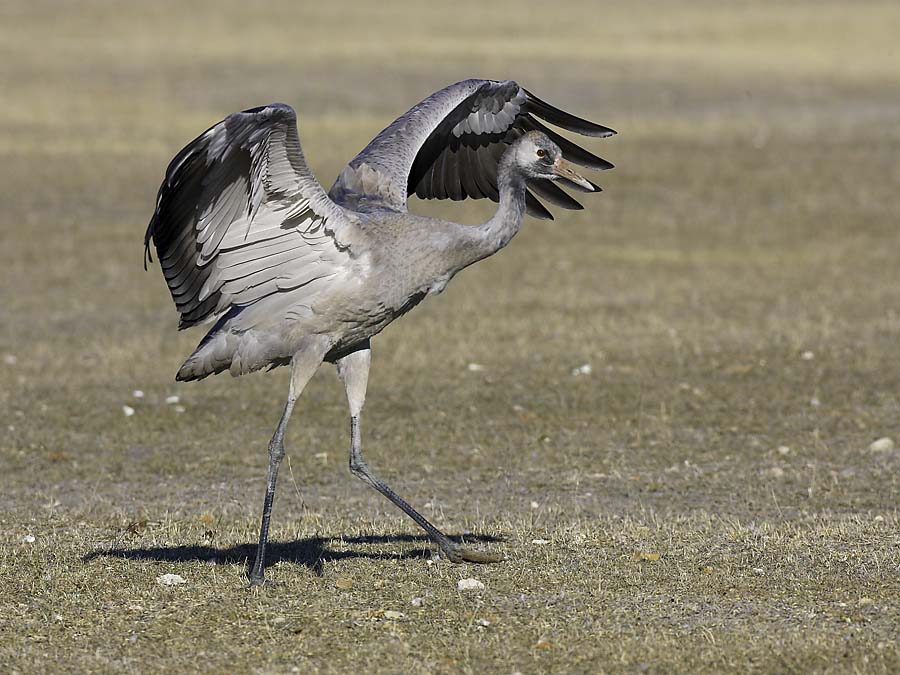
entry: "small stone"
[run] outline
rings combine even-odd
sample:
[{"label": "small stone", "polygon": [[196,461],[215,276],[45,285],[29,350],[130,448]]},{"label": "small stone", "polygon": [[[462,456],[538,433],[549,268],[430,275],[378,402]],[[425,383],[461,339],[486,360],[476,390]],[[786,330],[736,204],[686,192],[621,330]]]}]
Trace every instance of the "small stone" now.
[{"label": "small stone", "polygon": [[895,445],[894,441],[889,437],[882,437],[871,443],[868,449],[872,452],[888,452],[894,449]]},{"label": "small stone", "polygon": [[12,354],[4,354],[3,360],[6,365],[13,366],[17,364],[17,357]]},{"label": "small stone", "polygon": [[479,372],[485,370],[485,366],[477,363],[472,362],[467,365],[467,369],[472,372]]},{"label": "small stone", "polygon": [[36,541],[36,537],[35,536],[31,534],[27,534],[22,539],[23,543],[26,543],[30,544],[35,542]]},{"label": "small stone", "polygon": [[482,582],[474,578],[466,578],[458,581],[457,586],[458,591],[482,590],[486,587]]},{"label": "small stone", "polygon": [[881,515],[877,515],[874,517],[874,521],[879,523],[884,522],[885,518]]},{"label": "small stone", "polygon": [[753,568],[752,570],[755,575],[761,576],[765,574],[765,570],[762,568]]},{"label": "small stone", "polygon": [[399,620],[405,618],[406,615],[402,612],[397,611],[393,610],[385,610],[383,617],[390,620]]},{"label": "small stone", "polygon": [[538,509],[540,505],[539,504],[537,501],[531,501],[530,503],[530,507],[533,509]]},{"label": "small stone", "polygon": [[415,607],[422,607],[425,603],[425,599],[422,597],[420,597],[416,596],[418,597],[413,597],[410,602],[411,605]]},{"label": "small stone", "polygon": [[129,406],[123,404],[122,409],[123,414],[127,417],[133,416],[135,413],[135,409]]},{"label": "small stone", "polygon": [[156,579],[158,584],[169,586],[185,584],[186,580],[178,574],[167,573],[165,574],[158,575]]},{"label": "small stone", "polygon": [[592,366],[589,364],[583,364],[571,370],[571,374],[574,376],[589,375],[592,373]]},{"label": "small stone", "polygon": [[143,391],[139,389],[137,389],[132,392],[132,396],[135,398],[144,398],[145,395]]},{"label": "small stone", "polygon": [[165,402],[168,405],[173,405],[179,403],[180,399],[181,398],[177,395],[173,395],[166,397]]},{"label": "small stone", "polygon": [[814,397],[812,398],[811,398],[809,404],[813,407],[819,407],[821,406],[821,402],[818,397]]},{"label": "small stone", "polygon": [[790,454],[791,450],[789,446],[783,445],[782,445],[777,448],[777,452],[781,455],[786,455]]},{"label": "small stone", "polygon": [[476,624],[482,627],[487,627],[491,625],[491,623],[488,619],[484,618],[481,618],[477,619]]},{"label": "small stone", "polygon": [[774,478],[779,478],[783,477],[785,472],[782,468],[776,466],[769,469],[768,474]]},{"label": "small stone", "polygon": [[534,539],[530,542],[534,545],[546,545],[550,543],[550,541],[545,539],[537,538],[539,539]]},{"label": "small stone", "polygon": [[815,356],[813,352],[808,350],[801,353],[801,359],[807,361],[813,360]]},{"label": "small stone", "polygon": [[272,623],[275,625],[280,625],[286,623],[286,618],[281,616],[280,616],[273,618]]}]

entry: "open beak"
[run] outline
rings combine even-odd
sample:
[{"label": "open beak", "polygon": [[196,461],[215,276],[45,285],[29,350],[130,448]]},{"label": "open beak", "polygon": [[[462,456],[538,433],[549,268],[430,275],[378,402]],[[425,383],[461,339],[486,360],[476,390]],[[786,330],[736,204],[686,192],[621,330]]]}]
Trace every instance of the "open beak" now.
[{"label": "open beak", "polygon": [[589,181],[574,170],[570,162],[561,157],[556,160],[552,166],[552,172],[558,176],[572,182],[583,189],[588,192],[593,192],[597,190],[594,184]]}]

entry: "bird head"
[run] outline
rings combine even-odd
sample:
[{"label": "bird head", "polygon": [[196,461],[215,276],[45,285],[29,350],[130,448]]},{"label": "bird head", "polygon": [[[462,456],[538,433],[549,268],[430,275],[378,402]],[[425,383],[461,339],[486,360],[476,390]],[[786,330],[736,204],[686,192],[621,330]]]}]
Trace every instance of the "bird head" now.
[{"label": "bird head", "polygon": [[569,180],[587,191],[595,191],[593,184],[575,171],[572,166],[563,156],[561,149],[545,134],[539,131],[531,131],[522,136],[514,145],[515,163],[525,176],[529,179],[541,179],[558,180],[562,178]]}]

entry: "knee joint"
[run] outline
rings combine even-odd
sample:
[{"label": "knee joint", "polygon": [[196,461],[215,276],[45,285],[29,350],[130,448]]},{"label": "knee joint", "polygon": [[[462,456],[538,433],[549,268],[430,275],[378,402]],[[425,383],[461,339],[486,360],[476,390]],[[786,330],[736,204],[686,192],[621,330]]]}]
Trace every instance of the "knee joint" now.
[{"label": "knee joint", "polygon": [[352,473],[357,476],[362,476],[366,474],[367,466],[361,457],[351,455],[349,462],[349,468]]}]

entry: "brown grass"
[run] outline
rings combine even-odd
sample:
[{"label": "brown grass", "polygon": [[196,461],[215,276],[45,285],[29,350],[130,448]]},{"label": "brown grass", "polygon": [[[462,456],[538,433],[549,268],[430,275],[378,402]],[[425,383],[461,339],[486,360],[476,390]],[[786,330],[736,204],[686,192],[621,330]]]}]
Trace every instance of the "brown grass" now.
[{"label": "brown grass", "polygon": [[[900,452],[868,449],[879,436],[900,441],[900,267],[897,263],[900,168],[900,14],[895,3],[659,3],[452,3],[424,11],[401,4],[193,3],[19,3],[0,7],[0,407],[0,672],[45,672],[750,673],[892,673],[900,670],[900,539],[897,510]],[[228,112],[278,99],[297,107],[304,149],[325,184],[377,130],[428,92],[468,76],[514,77],[551,102],[619,129],[619,137],[591,146],[618,166],[598,179],[608,191],[553,223],[530,221],[507,251],[473,268],[378,338],[363,432],[370,462],[401,492],[448,530],[508,556],[503,564],[481,567],[434,561],[414,526],[346,472],[347,422],[343,393],[324,369],[305,393],[288,436],[289,459],[274,513],[273,587],[251,592],[243,576],[256,534],[267,443],[286,392],[286,372],[176,386],[173,373],[201,336],[175,332],[176,319],[158,270],[141,271],[141,238],[165,164],[186,141]],[[428,204],[417,208],[469,222],[485,217],[490,205]],[[460,594],[457,580],[477,576],[486,590]],[[164,573],[180,574],[188,583],[167,588],[156,581]],[[179,394],[183,413],[163,401]]]}]

